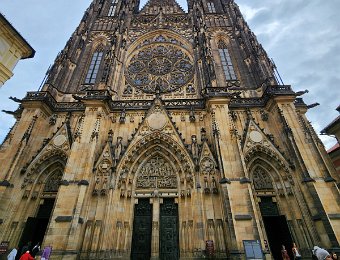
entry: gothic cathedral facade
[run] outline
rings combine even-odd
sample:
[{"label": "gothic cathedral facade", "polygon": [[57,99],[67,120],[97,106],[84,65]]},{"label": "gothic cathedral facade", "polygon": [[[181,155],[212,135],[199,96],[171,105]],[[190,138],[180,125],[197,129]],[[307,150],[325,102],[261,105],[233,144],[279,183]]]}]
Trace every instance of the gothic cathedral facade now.
[{"label": "gothic cathedral facade", "polygon": [[15,114],[17,121],[2,144],[0,152],[0,241],[10,241],[10,247],[21,247],[29,241],[52,247],[51,259],[200,259],[210,257],[220,259],[278,259],[283,244],[290,255],[293,242],[297,244],[303,256],[310,260],[310,250],[315,244],[327,248],[338,248],[340,240],[340,205],[339,180],[322,144],[305,116],[308,107],[289,85],[280,84],[271,61],[245,21],[236,3],[232,0],[188,0],[188,12],[184,11],[175,0],[149,0],[143,8],[137,0],[94,0],[64,48],[58,55],[41,90],[29,93],[22,99],[13,99],[21,104]]}]

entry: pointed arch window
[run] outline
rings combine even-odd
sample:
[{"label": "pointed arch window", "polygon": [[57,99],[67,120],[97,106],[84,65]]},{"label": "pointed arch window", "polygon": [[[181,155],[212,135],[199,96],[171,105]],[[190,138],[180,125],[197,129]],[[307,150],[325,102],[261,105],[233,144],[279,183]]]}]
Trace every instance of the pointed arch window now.
[{"label": "pointed arch window", "polygon": [[226,45],[223,41],[220,41],[218,44],[219,54],[221,59],[222,65],[222,67],[226,80],[235,80],[237,79],[234,68],[232,63],[230,54]]},{"label": "pointed arch window", "polygon": [[86,84],[94,84],[96,80],[97,76],[101,61],[103,57],[103,51],[97,51],[93,54],[92,58],[87,74],[85,81]]},{"label": "pointed arch window", "polygon": [[109,9],[108,16],[114,16],[116,11],[117,5],[117,0],[113,0]]},{"label": "pointed arch window", "polygon": [[216,11],[215,4],[213,2],[209,1],[207,3],[208,11],[211,13],[216,13]]}]

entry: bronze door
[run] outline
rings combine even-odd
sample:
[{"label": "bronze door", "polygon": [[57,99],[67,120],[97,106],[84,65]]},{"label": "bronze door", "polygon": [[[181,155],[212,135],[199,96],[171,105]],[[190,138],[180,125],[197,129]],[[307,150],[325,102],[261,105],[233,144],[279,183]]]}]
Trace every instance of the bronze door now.
[{"label": "bronze door", "polygon": [[178,205],[174,201],[174,199],[170,198],[164,198],[160,208],[160,260],[175,260],[179,259],[179,242],[178,221]]},{"label": "bronze door", "polygon": [[150,259],[151,255],[151,245],[152,223],[152,205],[149,203],[149,199],[139,199],[137,204],[135,206],[134,213],[133,234],[132,239],[132,243],[131,260],[145,260]]}]

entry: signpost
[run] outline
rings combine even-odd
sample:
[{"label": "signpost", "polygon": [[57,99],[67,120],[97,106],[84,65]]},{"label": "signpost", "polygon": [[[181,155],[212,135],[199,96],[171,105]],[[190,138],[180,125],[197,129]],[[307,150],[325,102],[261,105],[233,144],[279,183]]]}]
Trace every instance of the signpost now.
[{"label": "signpost", "polygon": [[7,251],[9,246],[9,241],[2,241],[0,244],[0,255],[2,254],[6,254]]},{"label": "signpost", "polygon": [[206,243],[206,256],[209,257],[213,257],[215,255],[214,246],[214,241],[212,240],[207,240]]},{"label": "signpost", "polygon": [[261,244],[259,240],[243,240],[243,243],[245,251],[246,259],[249,260],[260,260],[264,259],[263,253],[262,251]]}]

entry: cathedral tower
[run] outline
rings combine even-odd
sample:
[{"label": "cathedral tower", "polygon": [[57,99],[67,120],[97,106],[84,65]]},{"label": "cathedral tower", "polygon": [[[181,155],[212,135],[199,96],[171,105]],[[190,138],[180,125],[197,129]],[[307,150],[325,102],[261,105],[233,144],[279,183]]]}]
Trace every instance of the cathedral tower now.
[{"label": "cathedral tower", "polygon": [[340,196],[334,169],[320,141],[305,116],[308,107],[290,85],[281,85],[276,76],[273,64],[245,21],[236,3],[232,0],[188,0],[188,13],[174,0],[149,0],[143,8],[137,0],[94,0],[64,48],[58,55],[41,90],[37,92],[30,92],[22,99],[14,99],[21,104],[16,113],[17,120],[0,148],[0,241],[9,241],[11,247],[21,247],[29,241],[42,242],[43,246],[52,246],[52,259],[198,259],[206,257],[225,259],[243,259],[247,256],[253,259],[278,259],[283,244],[290,254],[293,241],[297,244],[303,256],[310,257],[310,250],[315,244],[327,248],[338,248],[340,239]]}]

